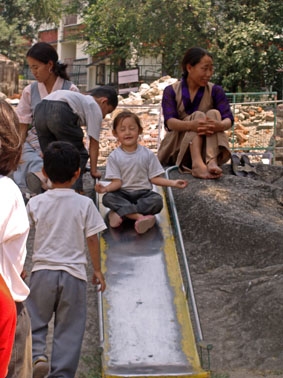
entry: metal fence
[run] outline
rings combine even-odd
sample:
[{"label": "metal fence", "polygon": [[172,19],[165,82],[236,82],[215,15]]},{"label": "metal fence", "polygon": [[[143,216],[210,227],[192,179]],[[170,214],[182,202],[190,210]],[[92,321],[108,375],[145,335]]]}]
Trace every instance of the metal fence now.
[{"label": "metal fence", "polygon": [[[263,153],[269,153],[271,157],[274,156],[275,144],[276,114],[276,107],[280,101],[276,101],[276,92],[271,93],[227,93],[231,108],[235,118],[235,122],[232,128],[226,132],[229,140],[229,144],[232,152],[240,153],[243,152],[253,155],[252,160],[261,160]],[[117,111],[124,109],[129,109],[138,114],[142,121],[144,131],[139,141],[156,153],[163,138],[166,132],[164,128],[164,120],[162,112],[161,104],[141,105],[119,104]],[[101,148],[100,165],[104,165],[110,152],[116,147],[115,139],[110,132],[112,124],[112,118],[104,122],[108,126],[102,128],[101,139]]]},{"label": "metal fence", "polygon": [[277,98],[277,92],[250,92],[248,93],[227,93],[230,104],[235,120],[234,124],[231,130],[227,132],[231,149],[234,152],[248,152],[254,155],[261,155],[265,152],[268,152],[273,155],[275,147],[276,115],[276,108],[278,103]]}]

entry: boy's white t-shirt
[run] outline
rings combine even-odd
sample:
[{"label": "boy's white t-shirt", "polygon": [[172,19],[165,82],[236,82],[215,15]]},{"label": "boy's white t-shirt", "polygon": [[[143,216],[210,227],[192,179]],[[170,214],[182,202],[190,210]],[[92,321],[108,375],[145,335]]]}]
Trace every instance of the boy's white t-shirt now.
[{"label": "boy's white t-shirt", "polygon": [[[21,123],[27,124],[31,124],[33,119],[33,112],[31,102],[31,84],[28,84],[23,90],[20,101],[15,110],[18,116]],[[41,99],[45,98],[48,94],[45,84],[40,82],[37,82],[39,94]],[[51,92],[56,91],[61,89],[64,83],[64,79],[58,76],[52,88]],[[72,83],[69,90],[79,92],[79,89]]]},{"label": "boy's white t-shirt", "polygon": [[77,114],[80,120],[82,126],[87,126],[87,135],[91,137],[98,141],[99,141],[101,124],[103,119],[103,115],[100,107],[93,97],[89,95],[85,95],[81,93],[68,90],[58,90],[51,93],[43,99],[45,100],[52,101],[61,101],[67,103],[75,114]]},{"label": "boy's white t-shirt", "polygon": [[18,302],[21,302],[25,300],[29,293],[29,289],[21,277],[24,266],[27,251],[26,250],[26,245],[29,229],[29,223],[22,195],[17,185],[8,177],[0,175],[0,272],[6,283],[14,300]]},{"label": "boy's white t-shirt", "polygon": [[45,269],[54,270],[64,270],[76,277],[83,280],[87,280],[86,270],[87,258],[85,250],[85,238],[98,233],[104,230],[106,226],[102,217],[91,199],[77,193],[72,189],[51,189],[44,193],[31,198],[27,205],[27,211],[31,226],[35,226],[34,248],[32,257],[33,265],[32,271]]},{"label": "boy's white t-shirt", "polygon": [[140,190],[151,190],[152,188],[151,179],[164,173],[164,170],[155,154],[147,148],[138,144],[137,149],[133,152],[126,152],[120,147],[111,152],[107,161],[105,179],[118,179],[122,180],[122,184],[121,188],[129,191]]}]

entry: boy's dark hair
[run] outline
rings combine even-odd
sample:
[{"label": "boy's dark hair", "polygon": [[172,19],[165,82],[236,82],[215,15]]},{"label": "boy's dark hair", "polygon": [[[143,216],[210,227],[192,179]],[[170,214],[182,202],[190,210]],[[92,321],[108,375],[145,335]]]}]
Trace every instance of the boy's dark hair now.
[{"label": "boy's dark hair", "polygon": [[137,124],[140,132],[144,131],[143,130],[143,129],[140,118],[134,113],[128,110],[124,110],[126,111],[122,111],[119,113],[117,115],[114,119],[113,124],[113,130],[117,130],[116,129],[120,122],[127,118],[133,118],[134,120]]},{"label": "boy's dark hair", "polygon": [[43,159],[43,163],[44,169],[49,179],[54,183],[63,183],[71,180],[76,172],[80,166],[80,155],[78,150],[75,146],[68,142],[58,141],[50,143],[44,153]]},{"label": "boy's dark hair", "polygon": [[52,70],[56,76],[58,76],[66,80],[69,80],[69,77],[66,71],[67,67],[67,64],[61,63],[59,61],[57,52],[53,46],[45,42],[39,42],[35,44],[27,51],[26,57],[30,57],[39,61],[45,64],[46,64],[50,61],[54,62],[53,63],[53,67]]},{"label": "boy's dark hair", "polygon": [[118,98],[117,93],[114,87],[105,85],[106,86],[102,86],[96,87],[88,91],[87,94],[93,97],[94,97],[98,98],[105,97],[108,99],[108,104],[112,106],[115,109],[117,107],[118,103]]},{"label": "boy's dark hair", "polygon": [[0,175],[6,176],[12,171],[17,169],[17,166],[20,160],[22,149],[22,143],[20,133],[20,126],[18,117],[13,108],[4,100],[0,98]]}]

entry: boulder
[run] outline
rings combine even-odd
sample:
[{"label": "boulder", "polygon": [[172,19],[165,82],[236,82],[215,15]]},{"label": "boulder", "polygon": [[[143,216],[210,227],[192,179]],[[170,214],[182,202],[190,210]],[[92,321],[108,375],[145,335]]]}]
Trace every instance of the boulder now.
[{"label": "boulder", "polygon": [[[212,371],[225,372],[246,371],[234,377],[273,376],[283,371],[282,346],[283,322],[282,324],[283,298],[283,171],[282,167],[259,164],[255,166],[257,174],[254,178],[233,176],[229,165],[224,166],[224,176],[217,180],[201,180],[188,175],[189,185],[185,190],[174,189],[173,192],[182,232],[186,253],[189,263],[204,339],[214,345],[210,355]],[[176,171],[171,171],[170,178],[185,178]],[[254,372],[254,376],[246,372]]]}]

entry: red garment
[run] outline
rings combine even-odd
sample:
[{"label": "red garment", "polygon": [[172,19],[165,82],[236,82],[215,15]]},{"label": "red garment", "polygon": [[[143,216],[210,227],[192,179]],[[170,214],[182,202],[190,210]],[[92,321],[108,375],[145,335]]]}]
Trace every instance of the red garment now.
[{"label": "red garment", "polygon": [[5,378],[7,374],[9,362],[11,357],[12,349],[14,341],[16,325],[16,307],[15,303],[5,282],[2,276],[0,274],[0,378]]}]

